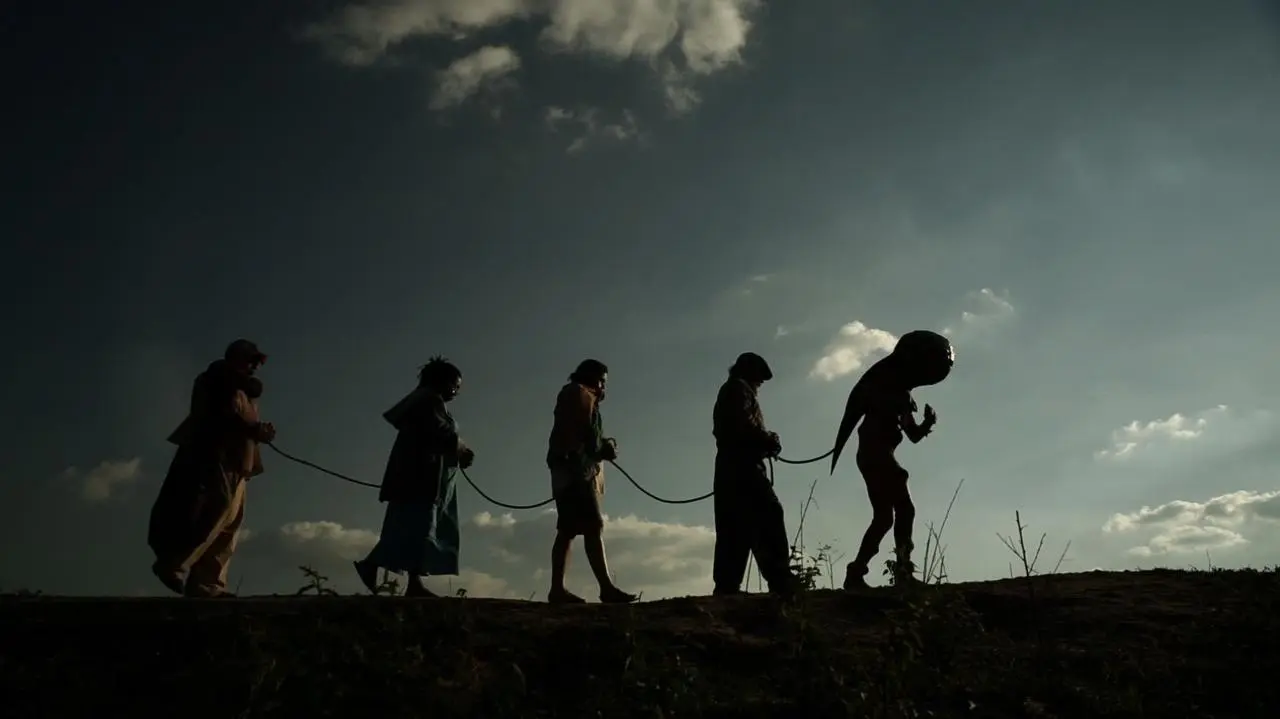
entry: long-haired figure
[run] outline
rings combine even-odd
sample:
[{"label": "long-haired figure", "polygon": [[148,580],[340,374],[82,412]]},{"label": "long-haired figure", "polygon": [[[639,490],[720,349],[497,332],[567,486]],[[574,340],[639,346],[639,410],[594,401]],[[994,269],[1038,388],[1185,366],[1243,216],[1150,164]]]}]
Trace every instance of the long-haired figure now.
[{"label": "long-haired figure", "polygon": [[902,336],[891,353],[870,367],[851,390],[833,450],[831,469],[833,473],[844,446],[861,419],[856,462],[865,482],[874,515],[854,560],[847,565],[844,589],[851,590],[866,586],[865,577],[884,537],[893,529],[896,556],[894,565],[895,583],[915,582],[912,559],[915,510],[908,487],[909,473],[896,461],[895,452],[905,436],[916,444],[930,433],[938,418],[932,407],[925,404],[923,422],[917,423],[914,414],[918,408],[911,394],[912,389],[939,383],[949,375],[954,363],[954,348],[945,336],[926,330],[916,330]]},{"label": "long-haired figure", "polygon": [[420,369],[418,387],[382,416],[398,431],[385,471],[378,501],[387,503],[379,540],[367,557],[354,563],[361,581],[371,592],[375,591],[378,568],[409,576],[405,596],[436,596],[423,585],[423,578],[432,575],[457,575],[459,570],[460,531],[455,478],[458,468],[469,468],[475,455],[459,437],[456,423],[446,406],[459,395],[462,384],[462,372],[443,357],[436,356]]},{"label": "long-haired figure", "polygon": [[551,588],[547,598],[553,604],[584,603],[584,599],[566,589],[565,578],[574,539],[581,534],[588,562],[598,584],[600,601],[604,603],[628,603],[636,601],[638,597],[617,587],[610,576],[603,539],[604,519],[601,504],[604,487],[603,462],[617,459],[617,444],[613,439],[605,436],[599,406],[606,396],[608,366],[596,359],[586,359],[579,363],[557,395],[546,460],[551,477],[553,495],[557,514],[556,533],[552,548]]}]

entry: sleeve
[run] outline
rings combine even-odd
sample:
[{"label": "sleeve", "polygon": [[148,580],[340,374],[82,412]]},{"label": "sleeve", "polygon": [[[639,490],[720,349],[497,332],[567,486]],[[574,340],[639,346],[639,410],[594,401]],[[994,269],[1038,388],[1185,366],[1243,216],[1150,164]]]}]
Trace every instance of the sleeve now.
[{"label": "sleeve", "polygon": [[460,440],[451,417],[448,413],[443,400],[437,396],[430,396],[423,404],[423,413],[421,419],[421,424],[427,443],[432,449],[450,457],[456,456],[459,452]]},{"label": "sleeve", "polygon": [[239,401],[241,394],[223,384],[206,377],[197,381],[193,389],[192,400],[192,415],[203,418],[216,428],[217,433],[227,432],[252,437],[256,435],[257,423],[246,418]]},{"label": "sleeve", "polygon": [[732,444],[755,447],[765,447],[771,440],[764,424],[757,400],[745,383],[734,381],[724,384],[717,399],[716,426],[717,434]]},{"label": "sleeve", "polygon": [[589,390],[576,384],[565,390],[559,395],[555,412],[555,421],[562,427],[570,445],[577,448],[589,457],[597,457],[602,449],[603,439],[594,429],[594,417],[597,407],[596,395]]}]

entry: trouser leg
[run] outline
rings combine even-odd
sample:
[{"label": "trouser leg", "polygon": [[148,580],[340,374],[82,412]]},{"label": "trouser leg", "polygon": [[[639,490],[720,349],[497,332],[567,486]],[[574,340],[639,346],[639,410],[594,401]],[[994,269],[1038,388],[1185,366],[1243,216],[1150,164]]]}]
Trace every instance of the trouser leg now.
[{"label": "trouser leg", "polygon": [[227,475],[226,480],[225,503],[221,503],[222,512],[218,516],[205,541],[189,557],[183,564],[189,567],[186,583],[186,594],[194,596],[208,596],[226,593],[227,577],[230,561],[236,549],[239,530],[243,524],[246,482],[237,476]]},{"label": "trouser leg", "polygon": [[745,575],[751,550],[750,531],[740,488],[731,480],[716,483],[713,499],[716,537],[714,551],[713,580],[718,593],[731,593],[739,591]]},{"label": "trouser leg", "polygon": [[790,568],[790,543],[786,529],[784,509],[773,488],[765,483],[757,487],[754,499],[752,549],[763,577],[773,591],[789,590],[795,579]]}]

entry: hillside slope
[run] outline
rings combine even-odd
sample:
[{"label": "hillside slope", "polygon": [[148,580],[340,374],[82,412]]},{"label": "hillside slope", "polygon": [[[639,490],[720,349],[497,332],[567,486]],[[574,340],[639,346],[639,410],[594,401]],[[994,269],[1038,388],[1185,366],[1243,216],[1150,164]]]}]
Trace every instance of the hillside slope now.
[{"label": "hillside slope", "polygon": [[508,600],[347,597],[271,597],[230,600],[6,598],[0,605],[0,689],[7,715],[27,717],[133,716],[212,717],[358,716],[587,717],[917,716],[1014,717],[1271,717],[1280,706],[1280,577],[1273,571],[1143,572],[1079,574],[931,587],[910,592],[882,589],[855,596],[821,590],[784,604],[761,594],[732,599],[688,598],[617,607],[594,605],[563,607]]}]

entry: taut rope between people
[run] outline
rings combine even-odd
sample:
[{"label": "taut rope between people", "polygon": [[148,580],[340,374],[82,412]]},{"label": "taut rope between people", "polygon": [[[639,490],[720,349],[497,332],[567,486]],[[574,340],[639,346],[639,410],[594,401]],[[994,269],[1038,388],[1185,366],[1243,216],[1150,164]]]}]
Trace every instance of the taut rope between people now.
[{"label": "taut rope between people", "polygon": [[[377,489],[382,485],[363,481],[335,471],[296,456],[282,450],[273,443],[267,442],[267,446],[288,460],[313,469],[341,480],[357,485]],[[614,461],[609,462],[642,493],[660,503],[676,505],[689,504],[705,500],[714,496],[714,491],[688,499],[677,500],[667,499],[656,495],[647,490],[629,473]],[[466,482],[483,498],[498,507],[514,510],[526,510],[539,508],[550,504],[555,498],[551,498],[537,503],[523,505],[500,502],[483,491],[470,477],[466,471],[458,468]],[[825,459],[831,455],[834,449],[819,456],[802,460],[792,460],[780,457],[769,459],[770,483],[774,483],[774,459],[785,464],[802,465],[813,463]]]}]

